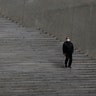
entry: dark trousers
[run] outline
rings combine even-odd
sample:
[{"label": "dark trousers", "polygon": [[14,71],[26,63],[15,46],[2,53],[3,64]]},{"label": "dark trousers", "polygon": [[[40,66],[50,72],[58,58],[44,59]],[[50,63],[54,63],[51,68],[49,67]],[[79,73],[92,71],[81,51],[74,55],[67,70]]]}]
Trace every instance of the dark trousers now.
[{"label": "dark trousers", "polygon": [[65,57],[66,55],[65,63],[65,67],[71,67],[72,63],[72,54],[66,54]]}]

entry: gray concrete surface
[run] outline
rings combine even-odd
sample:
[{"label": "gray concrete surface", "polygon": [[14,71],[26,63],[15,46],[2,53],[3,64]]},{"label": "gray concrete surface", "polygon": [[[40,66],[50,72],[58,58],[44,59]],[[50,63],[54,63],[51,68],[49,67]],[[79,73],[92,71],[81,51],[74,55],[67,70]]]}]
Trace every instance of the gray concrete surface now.
[{"label": "gray concrete surface", "polygon": [[59,39],[63,41],[65,41],[64,40],[66,36],[70,36],[73,41],[75,45],[78,49],[83,51],[91,57],[96,58],[96,37],[96,26],[95,28],[96,22],[96,10],[95,12],[96,6],[96,1],[94,0],[0,0],[0,11],[3,16],[8,17],[15,21],[16,22],[20,22],[18,23],[25,25],[23,26],[30,27],[39,28],[45,32],[49,32],[47,33],[52,34],[55,36]]},{"label": "gray concrete surface", "polygon": [[75,50],[73,57],[73,61],[72,68],[64,68],[64,57],[62,53],[62,42],[60,42],[55,38],[51,37],[47,34],[44,34],[39,31],[35,30],[31,28],[26,28],[21,26],[6,19],[2,18],[0,18],[0,96],[96,96],[96,60],[90,58],[85,55],[87,54],[82,53],[77,50]]}]

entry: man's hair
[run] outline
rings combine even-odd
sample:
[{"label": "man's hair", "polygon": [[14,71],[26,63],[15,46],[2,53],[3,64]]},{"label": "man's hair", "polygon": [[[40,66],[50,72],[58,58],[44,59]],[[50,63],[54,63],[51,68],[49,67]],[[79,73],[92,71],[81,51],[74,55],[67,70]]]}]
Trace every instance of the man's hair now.
[{"label": "man's hair", "polygon": [[71,38],[67,37],[66,36],[66,40]]}]

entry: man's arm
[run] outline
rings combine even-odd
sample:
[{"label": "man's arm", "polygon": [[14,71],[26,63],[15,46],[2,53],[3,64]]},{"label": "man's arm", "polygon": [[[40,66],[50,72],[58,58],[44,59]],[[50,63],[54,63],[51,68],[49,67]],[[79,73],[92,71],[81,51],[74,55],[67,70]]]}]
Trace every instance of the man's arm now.
[{"label": "man's arm", "polygon": [[74,51],[74,46],[72,42],[72,54]]},{"label": "man's arm", "polygon": [[63,54],[67,53],[66,52],[66,45],[67,44],[63,43],[63,48],[62,46]]}]

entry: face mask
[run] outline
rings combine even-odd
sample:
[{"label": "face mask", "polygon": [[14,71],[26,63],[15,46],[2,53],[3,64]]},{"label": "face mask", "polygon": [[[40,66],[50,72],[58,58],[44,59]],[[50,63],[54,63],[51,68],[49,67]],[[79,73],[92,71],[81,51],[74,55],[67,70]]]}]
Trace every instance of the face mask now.
[{"label": "face mask", "polygon": [[70,41],[70,39],[67,39],[67,41]]}]

